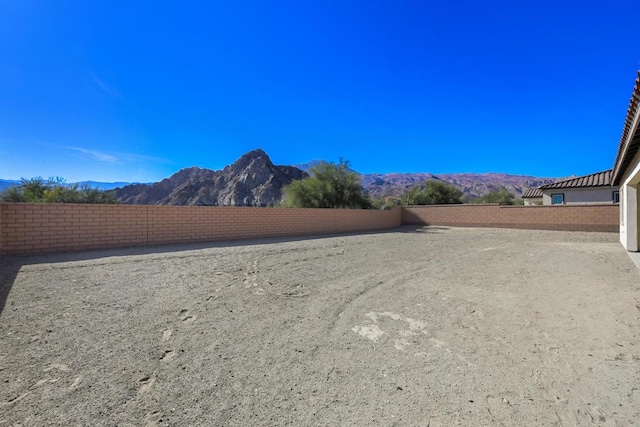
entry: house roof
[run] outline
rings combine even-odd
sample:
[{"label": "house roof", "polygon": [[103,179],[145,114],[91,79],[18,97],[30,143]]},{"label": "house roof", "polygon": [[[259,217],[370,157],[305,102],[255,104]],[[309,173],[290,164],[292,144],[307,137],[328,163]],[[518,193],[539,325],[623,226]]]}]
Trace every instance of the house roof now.
[{"label": "house roof", "polygon": [[618,185],[624,173],[637,153],[640,147],[640,133],[638,127],[638,118],[640,111],[639,105],[640,101],[640,71],[638,71],[638,78],[636,79],[635,84],[627,112],[616,159],[613,170],[613,184]]},{"label": "house roof", "polygon": [[595,187],[612,186],[611,181],[612,169],[600,172],[599,172],[584,176],[558,181],[554,183],[544,185],[539,187],[542,190],[568,188],[582,188]]},{"label": "house roof", "polygon": [[523,193],[522,198],[539,198],[543,197],[543,195],[542,191],[538,188],[529,188]]}]

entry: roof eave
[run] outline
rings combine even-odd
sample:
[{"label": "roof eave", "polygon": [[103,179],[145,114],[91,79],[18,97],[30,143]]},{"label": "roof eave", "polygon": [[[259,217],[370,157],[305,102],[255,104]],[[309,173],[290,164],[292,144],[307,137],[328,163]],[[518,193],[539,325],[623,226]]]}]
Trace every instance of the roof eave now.
[{"label": "roof eave", "polygon": [[[589,188],[608,187],[612,186],[610,175],[613,170],[609,169],[604,171],[598,172],[583,176],[571,178],[540,186],[539,189],[543,191],[562,189],[578,189]],[[578,182],[587,182],[587,184],[581,185],[577,185]]]},{"label": "roof eave", "polygon": [[[640,71],[638,71],[638,78],[636,79],[634,89],[630,100],[617,155],[614,165],[611,179],[612,185],[619,185],[622,176],[626,170],[626,166],[627,161],[631,161],[638,151],[637,145],[630,151],[630,146],[635,137],[638,132],[638,122],[640,110],[638,107],[640,103]],[[623,169],[624,164],[625,168]]]}]

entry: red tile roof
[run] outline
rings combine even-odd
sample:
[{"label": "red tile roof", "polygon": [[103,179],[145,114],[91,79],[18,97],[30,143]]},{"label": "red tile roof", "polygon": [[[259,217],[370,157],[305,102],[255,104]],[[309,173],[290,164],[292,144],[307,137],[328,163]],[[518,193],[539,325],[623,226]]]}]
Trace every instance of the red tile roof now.
[{"label": "red tile roof", "polygon": [[539,187],[542,190],[565,188],[579,188],[596,187],[611,186],[611,180],[612,170],[608,170],[588,175],[559,181]]},{"label": "red tile roof", "polygon": [[638,77],[635,82],[635,84],[627,112],[622,134],[615,163],[613,170],[613,184],[618,185],[624,173],[630,164],[640,147],[640,133],[638,127],[638,116],[640,112],[639,103],[640,105],[640,71],[638,71]]},{"label": "red tile roof", "polygon": [[538,188],[529,188],[523,193],[522,198],[539,198],[543,197],[543,195],[542,191]]}]

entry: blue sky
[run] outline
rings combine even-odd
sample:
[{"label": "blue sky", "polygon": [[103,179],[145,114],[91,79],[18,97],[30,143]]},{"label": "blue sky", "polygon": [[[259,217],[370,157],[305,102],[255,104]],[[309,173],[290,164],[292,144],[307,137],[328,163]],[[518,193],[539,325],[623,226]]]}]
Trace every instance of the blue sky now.
[{"label": "blue sky", "polygon": [[189,165],[220,169],[250,149],[263,148],[276,164],[294,164],[316,159],[336,161],[343,156],[360,172],[501,172],[549,177],[587,174],[612,167],[628,103],[640,63],[639,1],[504,1],[275,1],[69,1],[0,0],[0,179],[60,176],[70,180],[155,182]]}]

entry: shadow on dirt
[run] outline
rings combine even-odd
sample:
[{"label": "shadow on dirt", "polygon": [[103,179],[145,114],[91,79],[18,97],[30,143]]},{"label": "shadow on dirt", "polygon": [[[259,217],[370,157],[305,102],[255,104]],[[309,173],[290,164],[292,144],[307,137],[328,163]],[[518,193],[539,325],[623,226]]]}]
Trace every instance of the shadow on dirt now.
[{"label": "shadow on dirt", "polygon": [[1,315],[5,307],[8,297],[17,275],[20,269],[23,264],[19,258],[14,258],[6,260],[0,260],[0,315]]},{"label": "shadow on dirt", "polygon": [[331,234],[263,238],[193,243],[173,244],[97,250],[77,252],[69,252],[28,256],[8,256],[0,259],[0,313],[18,272],[23,265],[55,263],[82,261],[113,257],[145,255],[218,248],[272,244],[290,242],[315,240],[329,238],[368,235],[378,235],[402,233],[410,234],[441,233],[449,228],[418,225],[405,225],[391,229]]},{"label": "shadow on dirt", "polygon": [[417,224],[418,225],[406,225],[402,226],[397,229],[393,230],[397,232],[410,233],[419,233],[423,234],[425,233],[434,234],[438,234],[450,229],[450,227],[421,225]]},{"label": "shadow on dirt", "polygon": [[417,224],[413,225],[405,225],[391,229],[346,233],[319,235],[296,236],[209,242],[136,247],[89,251],[50,254],[29,256],[7,256],[0,259],[0,314],[2,314],[17,276],[22,266],[26,265],[82,261],[113,257],[144,255],[199,250],[211,248],[218,248],[272,244],[290,242],[314,240],[328,238],[367,235],[377,235],[401,233],[410,234],[441,233],[449,229],[446,227],[428,226]]}]

